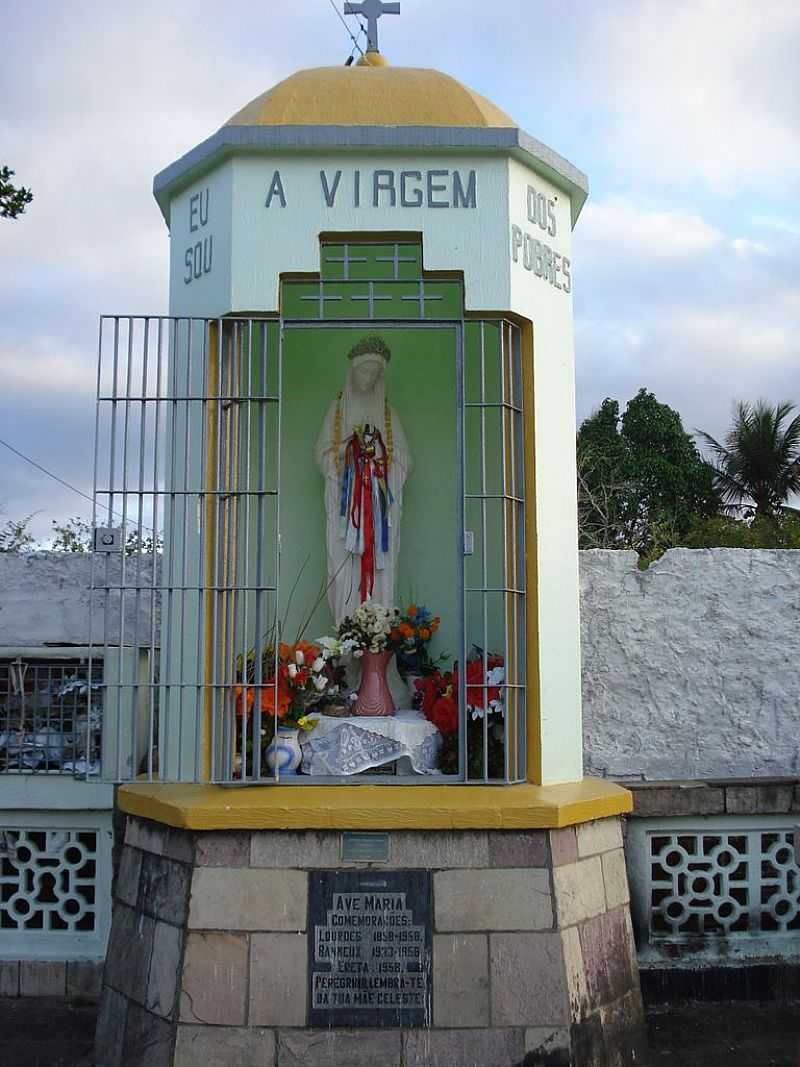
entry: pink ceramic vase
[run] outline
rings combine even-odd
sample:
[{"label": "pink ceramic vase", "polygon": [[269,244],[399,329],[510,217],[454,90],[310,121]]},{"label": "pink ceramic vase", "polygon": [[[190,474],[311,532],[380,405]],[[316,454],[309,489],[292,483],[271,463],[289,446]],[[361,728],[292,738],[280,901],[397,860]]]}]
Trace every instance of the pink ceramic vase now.
[{"label": "pink ceramic vase", "polygon": [[396,708],[386,678],[386,669],[394,654],[391,650],[373,654],[367,651],[361,656],[362,676],[357,698],[352,710],[353,716],[394,716]]}]

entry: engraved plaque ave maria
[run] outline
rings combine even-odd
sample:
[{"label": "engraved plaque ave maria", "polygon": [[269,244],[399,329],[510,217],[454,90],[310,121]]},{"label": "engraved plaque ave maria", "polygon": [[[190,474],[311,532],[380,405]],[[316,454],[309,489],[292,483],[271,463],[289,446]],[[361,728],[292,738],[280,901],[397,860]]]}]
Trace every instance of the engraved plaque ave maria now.
[{"label": "engraved plaque ave maria", "polygon": [[432,947],[431,922],[431,874],[425,871],[347,871],[319,871],[310,873],[309,918],[309,963],[308,1026],[386,1027],[431,1025]]}]

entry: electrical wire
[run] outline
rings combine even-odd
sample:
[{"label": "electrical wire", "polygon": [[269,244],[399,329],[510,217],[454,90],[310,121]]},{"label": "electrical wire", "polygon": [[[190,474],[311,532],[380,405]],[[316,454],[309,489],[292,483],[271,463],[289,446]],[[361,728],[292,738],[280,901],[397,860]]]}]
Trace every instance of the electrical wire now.
[{"label": "electrical wire", "polygon": [[[95,503],[92,497],[46,468],[1,438],[0,444],[38,470],[70,490],[76,493],[93,504]],[[123,518],[120,514],[114,511],[107,505],[97,502],[98,506],[103,508],[116,517]],[[131,525],[139,525],[131,518],[125,520]],[[142,524],[143,528],[153,533],[153,528]]]},{"label": "electrical wire", "polygon": [[[349,26],[333,0],[328,1],[345,28],[348,35],[353,43],[354,48],[351,52],[351,58],[356,48],[362,56],[365,54],[358,43],[357,38],[353,36]],[[359,35],[366,30],[363,25],[364,24],[359,21],[360,30]]]}]

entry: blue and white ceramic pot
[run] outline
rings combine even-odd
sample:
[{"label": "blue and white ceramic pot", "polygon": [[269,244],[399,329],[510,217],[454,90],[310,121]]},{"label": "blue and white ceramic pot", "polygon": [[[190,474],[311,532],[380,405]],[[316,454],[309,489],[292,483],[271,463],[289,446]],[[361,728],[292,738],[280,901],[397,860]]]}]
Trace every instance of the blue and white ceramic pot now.
[{"label": "blue and white ceramic pot", "polygon": [[299,728],[278,725],[276,734],[265,750],[265,761],[270,774],[274,776],[277,767],[279,777],[284,777],[296,775],[302,759],[302,753],[299,741]]}]

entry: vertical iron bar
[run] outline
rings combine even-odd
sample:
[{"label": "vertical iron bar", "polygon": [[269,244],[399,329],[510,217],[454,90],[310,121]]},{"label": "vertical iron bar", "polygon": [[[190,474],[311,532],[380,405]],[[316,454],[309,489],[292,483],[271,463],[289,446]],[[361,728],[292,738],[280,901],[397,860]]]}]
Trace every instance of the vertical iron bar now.
[{"label": "vertical iron bar", "polygon": [[[507,593],[508,601],[507,615],[511,629],[510,639],[513,649],[513,726],[514,730],[513,769],[509,760],[509,780],[516,780],[519,757],[519,668],[517,618],[518,596],[518,565],[517,542],[518,506],[516,501],[518,496],[516,446],[516,363],[514,343],[514,326],[510,323],[505,323],[507,356],[509,404],[507,411],[509,430],[509,462],[510,472],[509,493],[510,499],[503,503],[509,514],[510,531],[508,549],[511,558],[510,563],[511,581],[506,583],[512,590]],[[508,670],[505,681],[509,681]],[[506,713],[507,723],[510,716]]]},{"label": "vertical iron bar", "polygon": [[458,751],[459,781],[466,781],[468,774],[468,731],[466,697],[466,571],[464,550],[465,544],[466,511],[465,496],[466,489],[465,476],[466,451],[465,440],[464,367],[465,363],[465,327],[463,319],[455,329],[456,359],[456,381],[457,447],[456,465],[458,473],[457,502],[457,528],[460,542],[456,549],[458,562],[457,579],[460,599],[459,644],[461,651],[461,669],[459,673],[459,691],[456,695],[458,710]]},{"label": "vertical iron bar", "polygon": [[517,589],[515,620],[517,652],[517,677],[520,683],[518,691],[518,747],[517,780],[524,781],[527,776],[527,689],[526,620],[527,588],[524,563],[524,545],[526,514],[524,427],[525,400],[522,373],[522,328],[513,325],[516,406],[520,409],[514,413],[517,448],[516,489],[515,496],[522,502],[516,504],[517,526],[514,548],[517,558]]},{"label": "vertical iron bar", "polygon": [[[112,365],[112,374],[109,463],[109,480],[107,496],[108,506],[108,526],[112,527],[116,458],[117,387],[119,352],[119,317],[114,316],[114,351]],[[107,668],[110,659],[109,644],[109,632],[111,608],[111,569],[110,554],[106,554],[104,561],[106,594],[105,599],[104,638],[104,664]],[[121,780],[121,751],[122,745],[119,726],[119,690],[117,690],[117,703],[115,721],[116,774],[114,779]]]},{"label": "vertical iron bar", "polygon": [[508,784],[510,768],[510,746],[509,715],[507,709],[509,702],[508,673],[509,651],[508,626],[508,575],[507,478],[506,405],[507,386],[506,361],[506,345],[505,322],[500,322],[500,329],[501,407],[500,406],[502,497],[501,503],[503,520],[502,527],[503,535],[502,546],[503,580],[506,591],[502,593],[503,621],[503,645],[505,670],[504,731],[504,781]]},{"label": "vertical iron bar", "polygon": [[[231,454],[228,465],[230,480],[230,506],[231,516],[228,541],[230,550],[228,583],[230,587],[229,601],[230,607],[230,628],[227,655],[229,691],[234,688],[238,640],[240,628],[239,613],[240,607],[239,568],[239,521],[241,485],[240,469],[241,463],[241,378],[242,322],[237,320],[233,324],[233,340],[230,384],[231,404]],[[247,688],[245,684],[243,695],[245,699],[242,710],[240,730],[241,780],[246,781],[246,748],[248,731],[246,710]]]},{"label": "vertical iron bar", "polygon": [[[159,770],[161,779],[166,780],[170,743],[175,664],[172,645],[174,601],[175,534],[176,480],[176,444],[178,412],[178,363],[180,347],[180,319],[171,319],[172,335],[168,363],[170,369],[166,416],[169,421],[169,474],[164,496],[165,508],[169,501],[169,533],[167,537],[165,520],[165,553],[166,631],[162,640],[162,662],[166,664],[166,683],[162,684],[163,698],[163,713],[159,717]],[[162,593],[162,620],[164,606]]]},{"label": "vertical iron bar", "polygon": [[258,408],[258,489],[256,524],[256,564],[254,675],[254,708],[253,715],[255,744],[253,755],[253,777],[257,782],[261,777],[261,743],[262,715],[261,702],[263,679],[263,630],[262,613],[263,609],[264,563],[263,541],[264,537],[264,514],[266,479],[266,423],[268,376],[268,331],[266,323],[262,321],[260,325],[261,335],[261,350],[259,384],[261,398]]},{"label": "vertical iron bar", "polygon": [[200,407],[199,413],[200,463],[198,474],[197,510],[198,535],[197,596],[195,667],[196,679],[194,690],[195,712],[195,759],[194,780],[199,783],[204,777],[203,754],[206,741],[205,734],[206,717],[204,657],[203,653],[205,630],[204,608],[206,515],[205,514],[206,502],[205,483],[207,467],[207,448],[208,362],[209,322],[205,319],[202,323],[202,352],[199,387]]},{"label": "vertical iron bar", "polygon": [[[273,639],[275,647],[273,661],[274,679],[273,738],[278,739],[278,669],[281,638],[281,628],[279,620],[280,596],[281,548],[282,531],[280,518],[281,510],[282,460],[282,408],[283,386],[284,328],[282,321],[280,325],[277,371],[277,395],[278,399],[276,465],[276,558],[275,581],[275,625],[273,633]],[[279,770],[277,757],[275,761],[274,778],[275,782],[279,782]]]},{"label": "vertical iron bar", "polygon": [[[121,489],[122,503],[119,607],[118,630],[118,662],[117,737],[122,738],[123,699],[126,695],[124,663],[126,590],[127,573],[126,565],[127,508],[128,502],[128,460],[130,409],[132,388],[133,340],[133,318],[129,316],[127,320],[127,360],[125,378],[125,391],[123,400],[122,481]],[[135,767],[133,767],[133,756],[131,752],[131,773],[135,778]],[[127,735],[128,744],[132,743],[130,724]],[[121,754],[121,744],[117,751]]]},{"label": "vertical iron bar", "polygon": [[184,725],[186,686],[185,682],[186,632],[185,624],[188,574],[187,561],[189,537],[188,518],[190,502],[189,489],[190,485],[191,427],[192,358],[194,339],[194,319],[187,319],[187,349],[184,409],[184,438],[182,484],[183,491],[182,504],[180,591],[180,622],[178,639],[180,643],[178,681],[178,694],[179,702],[178,719],[177,774],[179,779],[183,781]]},{"label": "vertical iron bar", "polygon": [[[161,392],[163,368],[163,317],[158,317],[156,344],[157,348],[156,367],[153,461],[153,551],[150,597],[150,642],[148,672],[149,686],[148,713],[148,751],[147,772],[149,780],[153,780],[154,774],[153,758],[156,734],[155,730],[156,664],[156,607],[158,602],[157,589],[158,554],[157,550],[159,526],[158,516],[160,495],[158,486],[159,468],[159,447],[160,427],[162,416],[162,403]],[[164,560],[162,548],[162,570]]]},{"label": "vertical iron bar", "polygon": [[[211,487],[212,492],[210,505],[209,529],[213,531],[212,563],[210,571],[214,588],[209,592],[210,600],[211,624],[209,631],[209,642],[205,653],[210,657],[211,703],[211,780],[227,779],[223,755],[218,748],[218,722],[224,714],[224,700],[220,700],[219,657],[218,643],[219,637],[220,509],[219,485],[221,443],[221,390],[223,354],[223,322],[217,318],[215,336],[216,353],[213,388],[215,408],[211,417],[214,421],[213,451],[209,464],[209,472],[213,466],[214,474]],[[224,742],[224,721],[219,722]]]},{"label": "vertical iron bar", "polygon": [[482,653],[483,667],[482,690],[484,710],[482,722],[483,744],[483,782],[489,781],[489,742],[486,674],[488,663],[488,596],[487,591],[488,584],[487,509],[486,438],[486,386],[485,321],[481,319],[480,328],[480,477],[482,540],[481,599],[482,621]]},{"label": "vertical iron bar", "polygon": [[132,659],[133,685],[131,693],[132,738],[133,772],[135,777],[138,771],[139,725],[139,620],[141,605],[141,582],[145,461],[146,421],[146,408],[150,323],[149,317],[143,317],[142,380],[140,403],[139,448],[136,542],[136,565],[133,630],[131,655]]},{"label": "vertical iron bar", "polygon": [[[103,343],[103,316],[99,318],[98,331],[97,384],[95,406],[95,424],[92,491],[92,537],[97,526],[98,468],[100,445],[99,437],[100,429],[100,398]],[[90,593],[88,667],[90,678],[92,675],[94,652],[95,589],[95,569],[96,555],[92,550],[89,563],[89,579]],[[106,690],[105,685],[101,691],[103,699],[101,703],[102,725],[100,759],[100,770],[104,775],[105,769],[102,762],[103,750],[102,740],[106,733],[105,713],[106,709]],[[85,778],[88,780],[90,768],[89,763],[89,716],[87,715],[85,752],[86,768]],[[76,750],[76,762],[78,757]]]},{"label": "vertical iron bar", "polygon": [[[241,647],[243,674],[247,673],[247,666],[249,638],[249,604],[251,596],[250,585],[250,534],[252,486],[251,482],[252,420],[252,381],[253,339],[252,320],[248,320],[247,324],[245,357],[246,365],[245,373],[240,375],[240,393],[242,377],[246,380],[247,386],[243,401],[246,413],[244,439],[245,456],[244,461],[244,535],[243,542],[244,564],[242,636]],[[254,765],[258,737],[256,730],[256,719],[254,711],[249,720],[252,728],[252,748]],[[246,773],[246,752],[245,750],[243,768]],[[243,714],[243,718],[247,723],[248,717]]]}]

